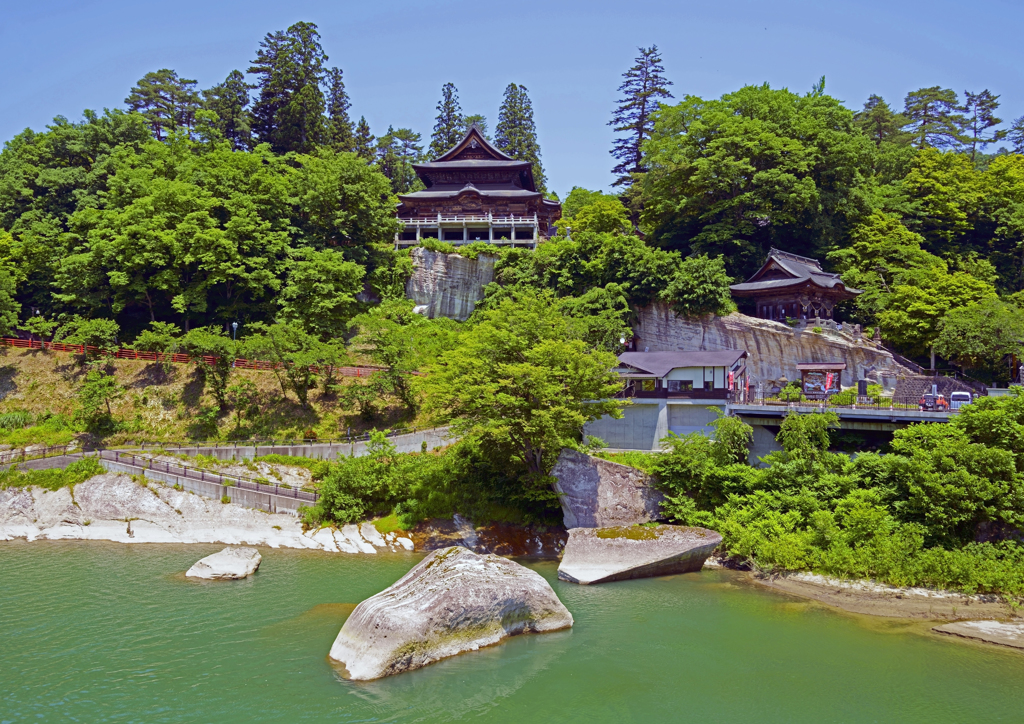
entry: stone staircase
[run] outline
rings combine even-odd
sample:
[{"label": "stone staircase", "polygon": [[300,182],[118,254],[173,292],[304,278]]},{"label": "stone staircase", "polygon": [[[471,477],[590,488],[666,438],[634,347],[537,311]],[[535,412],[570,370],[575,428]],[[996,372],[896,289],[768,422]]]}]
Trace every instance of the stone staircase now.
[{"label": "stone staircase", "polygon": [[974,394],[980,392],[972,386],[953,377],[922,375],[913,375],[901,378],[897,382],[894,393],[894,398],[904,399],[909,398],[919,398],[923,395],[932,391],[932,385],[936,386],[938,394],[943,395],[948,400],[951,393],[960,391]]}]

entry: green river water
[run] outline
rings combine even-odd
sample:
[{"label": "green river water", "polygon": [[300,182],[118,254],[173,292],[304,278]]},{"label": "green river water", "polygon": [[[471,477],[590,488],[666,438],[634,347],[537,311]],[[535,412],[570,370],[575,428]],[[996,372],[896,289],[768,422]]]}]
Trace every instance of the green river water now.
[{"label": "green river water", "polygon": [[182,577],[191,563],[223,546],[126,545],[89,542],[0,543],[0,722],[584,722],[1024,722],[1024,655],[1008,649],[991,648],[929,634],[927,625],[851,616],[755,587],[734,573],[718,571],[589,587],[558,582],[553,562],[527,563],[548,579],[577,622],[571,631],[516,637],[503,644],[380,681],[359,684],[340,679],[326,656],[350,606],[392,584],[420,558],[418,554],[363,556],[265,549],[261,571],[246,581],[196,583]]}]

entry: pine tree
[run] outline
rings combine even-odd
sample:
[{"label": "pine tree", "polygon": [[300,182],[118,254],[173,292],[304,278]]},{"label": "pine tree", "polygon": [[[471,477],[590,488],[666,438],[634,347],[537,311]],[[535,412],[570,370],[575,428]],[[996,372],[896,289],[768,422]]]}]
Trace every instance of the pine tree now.
[{"label": "pine tree", "polygon": [[361,117],[356,127],[353,144],[353,150],[361,157],[372,163],[375,159],[376,151],[374,143],[375,139],[370,130],[368,123],[364,117]]},{"label": "pine tree", "polygon": [[1014,120],[1007,135],[1013,147],[1014,152],[1020,154],[1024,153],[1024,115]]},{"label": "pine tree", "polygon": [[536,187],[543,194],[546,190],[546,179],[540,159],[540,151],[533,114],[532,105],[525,86],[510,83],[505,90],[503,101],[499,109],[498,120],[495,129],[495,147],[507,155],[517,160],[528,161],[533,165],[533,174]]},{"label": "pine tree", "polygon": [[233,145],[235,149],[244,149],[250,147],[251,133],[251,118],[247,109],[250,101],[249,94],[249,87],[240,71],[234,69],[222,83],[202,92],[204,109],[216,113],[218,118],[216,127]]},{"label": "pine tree", "polygon": [[327,74],[327,109],[328,121],[326,135],[326,142],[338,151],[353,151],[355,146],[353,125],[348,112],[351,105],[344,83],[342,70],[336,67],[330,69]]},{"label": "pine tree", "polygon": [[986,145],[999,141],[1006,137],[1007,132],[1002,130],[989,131],[994,127],[1002,123],[1002,119],[995,117],[995,111],[999,107],[998,96],[991,93],[987,89],[977,94],[966,91],[964,109],[967,113],[967,133],[969,140],[972,162],[976,162],[977,152],[980,146],[983,150]]},{"label": "pine tree", "polygon": [[438,112],[429,147],[429,155],[433,158],[439,157],[455,146],[462,137],[464,123],[457,89],[454,84],[449,82],[442,87],[442,97],[435,108]]},{"label": "pine tree", "polygon": [[471,126],[476,125],[481,134],[490,142],[491,138],[487,133],[488,126],[486,117],[480,114],[465,115],[463,118],[462,134],[468,133]]},{"label": "pine tree", "polygon": [[389,127],[387,133],[377,140],[377,166],[391,182],[393,191],[397,194],[408,193],[420,185],[412,164],[418,161],[422,152],[421,137],[410,129],[395,129]]},{"label": "pine tree", "polygon": [[642,153],[642,144],[652,133],[654,124],[651,115],[660,107],[661,99],[673,98],[667,87],[673,84],[665,78],[661,57],[655,44],[648,48],[639,47],[640,54],[635,60],[635,65],[623,74],[624,81],[618,90],[624,94],[613,114],[613,119],[609,123],[616,133],[626,133],[624,137],[615,139],[610,154],[620,162],[612,170],[618,177],[613,185],[632,185],[635,174],[644,172]]},{"label": "pine tree", "polygon": [[918,148],[929,146],[940,148],[956,148],[966,141],[964,131],[968,121],[960,112],[964,110],[959,104],[958,95],[953,91],[935,86],[914,91],[906,95],[904,114],[908,122],[904,129],[915,135]]},{"label": "pine tree", "polygon": [[903,116],[894,112],[881,96],[871,94],[865,104],[862,111],[856,113],[854,117],[856,124],[879,148],[883,142],[894,141],[905,135],[902,130],[903,126],[907,124],[907,119]]},{"label": "pine tree", "polygon": [[324,65],[328,59],[319,42],[320,37],[315,24],[300,21],[283,32],[267,33],[248,72],[259,76],[255,86],[260,91],[253,108],[253,130],[259,142],[269,142],[276,152],[298,151],[306,152],[323,142],[326,129],[324,114],[326,103],[320,86],[325,77]]},{"label": "pine tree", "polygon": [[138,112],[147,118],[156,140],[163,140],[166,133],[182,127],[189,131],[194,127],[195,112],[199,107],[199,95],[196,91],[196,80],[181,79],[173,69],[161,69],[146,74],[130,91],[125,103],[131,111]]}]

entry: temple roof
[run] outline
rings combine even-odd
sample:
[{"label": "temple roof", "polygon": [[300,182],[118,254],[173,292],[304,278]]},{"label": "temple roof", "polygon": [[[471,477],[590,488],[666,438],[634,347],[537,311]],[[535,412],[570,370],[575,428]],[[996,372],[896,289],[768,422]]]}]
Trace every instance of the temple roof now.
[{"label": "temple roof", "polygon": [[694,367],[729,367],[748,355],[745,350],[720,350],[718,351],[680,351],[658,352],[626,352],[619,355],[618,359],[621,364],[649,374],[656,377],[664,377],[675,368]]},{"label": "temple roof", "polygon": [[[468,128],[462,139],[446,152],[434,160],[413,165],[414,170],[429,190],[438,185],[463,187],[471,183],[483,196],[506,195],[498,193],[506,183],[493,181],[495,177],[504,177],[504,181],[530,193],[536,193],[536,186],[533,177],[532,164],[528,161],[516,160],[496,148],[487,140],[479,127],[475,123]],[[423,192],[415,192],[402,198],[442,198],[439,196],[423,196]]]},{"label": "temple roof", "polygon": [[461,184],[436,184],[428,189],[398,196],[401,201],[414,200],[432,200],[446,198],[454,198],[464,194],[474,194],[482,197],[520,199],[532,199],[542,196],[539,192],[531,191],[509,184],[484,184],[476,185],[471,183]]},{"label": "temple roof", "polygon": [[810,284],[846,297],[851,297],[861,294],[860,290],[846,287],[838,274],[824,272],[818,260],[771,248],[765,262],[760,269],[745,282],[731,286],[729,290],[742,296],[747,296],[762,292],[770,292]]}]

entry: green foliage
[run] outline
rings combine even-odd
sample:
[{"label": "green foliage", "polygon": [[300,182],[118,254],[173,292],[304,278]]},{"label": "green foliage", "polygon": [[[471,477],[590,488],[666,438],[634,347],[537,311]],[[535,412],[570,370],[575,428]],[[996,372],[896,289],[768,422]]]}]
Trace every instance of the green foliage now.
[{"label": "green foliage", "polygon": [[249,326],[251,334],[244,340],[242,347],[246,358],[268,360],[277,364],[274,370],[283,393],[293,392],[302,406],[308,406],[308,392],[316,386],[317,369],[322,369],[327,375],[346,358],[346,353],[335,344],[322,342],[316,337],[293,325],[279,324],[268,325],[256,323]]},{"label": "green foliage", "polygon": [[70,344],[76,344],[95,347],[98,354],[109,353],[116,348],[119,326],[115,321],[107,319],[85,319],[76,316],[61,326],[55,335],[54,340]]},{"label": "green foliage", "polygon": [[655,477],[666,494],[665,511],[672,521],[711,527],[723,534],[723,547],[732,555],[750,559],[762,570],[813,570],[832,576],[873,578],[899,586],[922,585],[976,592],[1024,595],[1024,575],[1018,567],[1024,559],[1024,546],[1009,540],[997,543],[974,543],[979,534],[1011,536],[1024,522],[1024,394],[983,400],[966,407],[951,424],[916,424],[896,433],[889,454],[862,453],[853,460],[831,451],[831,433],[838,421],[834,413],[786,416],[777,439],[784,449],[765,456],[761,469],[745,465],[743,422],[731,423],[736,442],[725,446],[697,434],[668,437],[665,452],[656,458]]},{"label": "green foliage", "polygon": [[657,455],[650,453],[638,451],[609,452],[598,450],[593,453],[594,456],[637,469],[646,472],[653,472],[658,461]]},{"label": "green foliage", "polygon": [[9,430],[20,429],[26,427],[31,423],[32,415],[28,411],[22,410],[12,410],[4,413],[0,413],[0,430]]},{"label": "green foliage", "polygon": [[640,55],[636,57],[634,65],[623,74],[624,81],[619,88],[624,97],[619,101],[610,124],[616,133],[625,134],[614,141],[611,155],[619,161],[612,171],[617,177],[615,185],[631,185],[636,179],[636,175],[645,171],[643,152],[644,142],[651,137],[654,125],[654,115],[664,100],[673,97],[667,88],[673,83],[667,80],[659,51],[655,44],[648,48],[638,48]]},{"label": "green foliage", "polygon": [[436,107],[438,113],[429,146],[428,154],[432,159],[440,157],[456,145],[463,135],[464,121],[457,89],[453,83],[447,82],[442,88],[442,96]]},{"label": "green foliage", "polygon": [[190,356],[196,366],[198,376],[205,389],[208,385],[221,410],[228,405],[227,393],[230,377],[237,355],[236,343],[221,329],[214,327],[192,329],[180,339],[180,348]]},{"label": "green foliage", "polygon": [[422,383],[426,396],[425,410],[439,423],[450,423],[457,433],[477,438],[521,464],[534,476],[545,476],[561,448],[579,439],[583,425],[604,415],[620,416],[621,400],[609,399],[621,386],[616,374],[611,371],[616,359],[611,353],[591,348],[585,341],[572,337],[573,327],[557,308],[551,293],[523,293],[482,312],[475,325],[462,334],[454,348],[441,354],[437,364],[430,366]]},{"label": "green foliage", "polygon": [[855,130],[853,113],[835,99],[820,92],[801,96],[786,90],[775,90],[766,85],[748,86],[710,102],[690,95],[674,106],[663,106],[656,114],[652,138],[643,145],[643,162],[649,169],[642,183],[642,226],[654,243],[694,254],[725,257],[729,275],[745,278],[760,266],[769,247],[814,256],[841,242],[865,210],[865,180],[871,174],[875,151],[871,140]]},{"label": "green foliage", "polygon": [[532,175],[537,190],[542,194],[546,192],[546,179],[540,159],[540,150],[534,121],[532,104],[525,86],[511,83],[505,89],[503,100],[499,109],[498,120],[495,130],[494,144],[497,149],[514,159],[522,161],[529,161],[532,165]]},{"label": "green foliage", "polygon": [[55,468],[44,470],[35,470],[21,471],[17,469],[17,465],[12,466],[0,473],[0,489],[16,487],[21,488],[34,486],[53,491],[66,487],[72,487],[93,477],[106,472],[95,457],[88,457],[70,464],[65,468]]},{"label": "green foliage", "polygon": [[1024,314],[1020,308],[995,298],[989,298],[970,305],[952,309],[939,322],[939,334],[935,342],[936,352],[966,368],[977,369],[998,365],[1002,368],[1002,360],[1007,354],[1020,356],[1024,342]]},{"label": "green foliage", "polygon": [[358,310],[359,306],[355,296],[362,291],[365,268],[353,262],[345,260],[342,253],[331,250],[317,251],[308,248],[297,251],[287,283],[282,290],[280,301],[282,319],[301,326],[305,331],[325,341],[343,336],[349,321]]},{"label": "green foliage", "polygon": [[708,258],[705,254],[685,258],[672,280],[662,293],[662,299],[669,302],[676,313],[686,317],[696,317],[711,314],[726,314],[734,308],[729,289],[730,279],[726,274],[724,261],[720,258]]},{"label": "green foliage", "polygon": [[124,396],[124,389],[108,371],[99,363],[91,364],[77,393],[78,405],[76,415],[87,427],[90,431],[102,434],[113,431],[115,424],[110,404]]},{"label": "green foliage", "polygon": [[430,251],[438,253],[451,254],[459,253],[454,244],[448,242],[440,241],[437,239],[428,237],[420,240],[420,246]]}]

